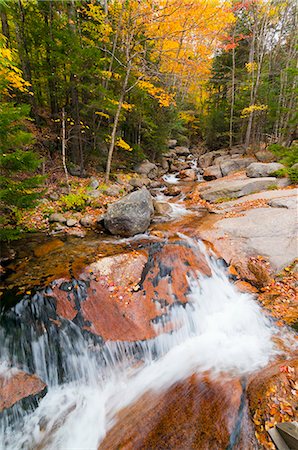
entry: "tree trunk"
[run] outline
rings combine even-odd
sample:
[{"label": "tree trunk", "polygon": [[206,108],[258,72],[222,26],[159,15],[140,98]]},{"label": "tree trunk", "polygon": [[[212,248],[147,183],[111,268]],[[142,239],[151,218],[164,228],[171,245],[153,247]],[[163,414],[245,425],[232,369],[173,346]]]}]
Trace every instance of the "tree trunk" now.
[{"label": "tree trunk", "polygon": [[66,123],[65,114],[65,110],[63,107],[62,112],[62,161],[63,167],[65,174],[66,181],[68,189],[68,192],[70,192],[70,187],[69,183],[68,172],[66,162],[66,141],[67,143],[66,136]]},{"label": "tree trunk", "polygon": [[[233,144],[233,118],[234,114],[235,94],[235,48],[233,45],[232,54],[232,87],[231,100],[230,117],[229,138],[229,147],[231,148]],[[235,31],[234,29],[233,36],[233,43],[235,46]]]},{"label": "tree trunk", "polygon": [[112,132],[111,136],[111,140],[109,148],[108,156],[106,169],[105,182],[108,182],[109,180],[110,173],[111,169],[111,165],[115,144],[116,136],[121,110],[125,95],[131,69],[131,62],[128,63],[128,64],[126,73],[122,88],[122,90],[119,101],[116,113],[114,120]]}]

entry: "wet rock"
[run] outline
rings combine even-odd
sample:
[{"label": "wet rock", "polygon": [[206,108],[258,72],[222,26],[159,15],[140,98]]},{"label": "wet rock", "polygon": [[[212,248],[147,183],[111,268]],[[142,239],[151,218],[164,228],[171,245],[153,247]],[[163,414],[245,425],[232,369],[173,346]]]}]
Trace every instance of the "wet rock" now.
[{"label": "wet rock", "polygon": [[233,158],[220,164],[220,168],[223,176],[225,176],[231,173],[245,168],[255,161],[254,158]]},{"label": "wet rock", "polygon": [[172,209],[169,203],[165,202],[163,202],[153,201],[154,208],[157,215],[165,216],[170,214],[172,211]]},{"label": "wet rock", "polygon": [[284,168],[285,167],[281,164],[273,162],[272,163],[268,163],[254,162],[249,165],[246,169],[246,175],[249,177],[254,178],[263,177],[267,177],[269,176],[276,171]]},{"label": "wet rock", "polygon": [[188,147],[180,146],[175,148],[175,152],[177,156],[188,156],[190,153],[190,151]]},{"label": "wet rock", "polygon": [[54,213],[49,216],[49,222],[51,223],[55,223],[55,222],[59,223],[63,224],[61,223],[66,223],[67,219],[61,214],[59,213]]},{"label": "wet rock", "polygon": [[73,227],[77,225],[78,223],[78,221],[74,219],[69,219],[66,221],[66,225],[69,227]]},{"label": "wet rock", "polygon": [[168,186],[166,190],[164,192],[165,195],[170,196],[177,196],[181,193],[181,189],[177,186],[173,185],[169,185],[171,186]]},{"label": "wet rock", "polygon": [[260,162],[267,163],[271,162],[276,161],[276,157],[274,154],[267,150],[262,150],[255,153],[255,155],[256,159]]},{"label": "wet rock", "polygon": [[145,175],[149,178],[152,179],[156,177],[158,172],[158,170],[157,166],[153,163],[152,163],[147,160],[144,161],[136,167],[135,172],[141,175]]},{"label": "wet rock", "polygon": [[0,414],[17,404],[21,403],[22,407],[29,407],[35,403],[37,407],[38,400],[42,398],[46,394],[47,390],[46,384],[39,378],[35,375],[29,374],[14,368],[12,368],[0,373]]},{"label": "wet rock", "polygon": [[98,188],[100,184],[98,180],[96,178],[92,177],[89,184],[89,187],[93,189],[97,189]]},{"label": "wet rock", "polygon": [[205,187],[205,191],[201,189],[201,194],[202,198],[208,201],[213,202],[219,199],[230,199],[237,198],[259,191],[264,190],[273,185],[277,182],[276,178],[272,177],[263,177],[265,178],[253,179],[227,180],[219,180],[211,181],[210,184]]},{"label": "wet rock", "polygon": [[215,165],[213,166],[211,166],[205,169],[204,170],[203,174],[203,178],[208,181],[209,181],[223,177],[219,166]]},{"label": "wet rock", "polygon": [[177,144],[177,140],[175,139],[169,139],[167,145],[168,143],[168,148],[175,148]]},{"label": "wet rock", "polygon": [[152,198],[149,192],[146,188],[142,189],[131,193],[116,202],[109,205],[104,218],[104,227],[113,234],[124,236],[131,236],[146,231],[149,226],[154,213]]},{"label": "wet rock", "polygon": [[94,223],[93,216],[89,215],[87,215],[83,217],[80,220],[80,224],[85,227],[87,228],[92,227],[93,223]]},{"label": "wet rock", "polygon": [[181,170],[179,174],[180,178],[185,180],[186,181],[195,181],[197,179],[197,175],[195,170],[193,169],[183,169],[185,170]]},{"label": "wet rock", "polygon": [[[241,405],[242,386],[239,380],[213,379],[207,375],[195,375],[177,383],[165,390],[157,393],[153,391],[146,393],[133,404],[120,411],[117,422],[100,445],[100,450],[109,450],[113,448],[125,448],[129,441],[129,448],[140,449],[160,449],[199,450],[222,449],[228,448],[232,439],[237,439],[240,433],[242,424],[237,422]],[[256,448],[249,441],[254,439],[251,433],[247,433],[247,438],[243,448]],[[234,431],[236,436],[231,437]]]}]

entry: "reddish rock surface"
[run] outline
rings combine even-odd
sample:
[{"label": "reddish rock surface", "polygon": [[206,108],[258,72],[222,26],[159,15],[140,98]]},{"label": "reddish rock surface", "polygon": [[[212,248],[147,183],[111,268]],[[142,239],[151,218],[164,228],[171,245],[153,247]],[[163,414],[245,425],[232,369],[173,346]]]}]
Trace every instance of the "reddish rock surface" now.
[{"label": "reddish rock surface", "polygon": [[248,396],[250,413],[256,428],[256,436],[265,449],[273,450],[275,447],[272,442],[267,431],[280,422],[297,421],[298,417],[297,406],[298,378],[298,359],[281,360],[272,364],[256,374],[251,376],[248,386]]},{"label": "reddish rock surface", "polygon": [[78,302],[75,290],[77,286],[71,286],[61,291],[62,279],[53,290],[53,295],[56,299],[57,305],[56,309],[58,316],[73,320],[80,311],[84,322],[83,327],[93,333],[101,336],[106,340],[121,340],[130,341],[147,339],[156,335],[152,324],[158,322],[158,318],[168,314],[170,305],[176,302],[186,302],[189,289],[188,278],[196,270],[203,274],[210,275],[210,270],[203,256],[199,255],[181,241],[177,240],[167,244],[154,244],[147,250],[133,251],[112,256],[102,258],[85,269],[80,278],[86,282],[86,297]]},{"label": "reddish rock surface", "polygon": [[147,393],[134,404],[119,413],[118,420],[99,447],[100,450],[107,450],[119,448],[123,450],[152,449],[171,449],[188,450],[193,449],[206,450],[227,448],[231,439],[242,438],[243,448],[252,448],[253,437],[250,430],[246,429],[248,433],[244,440],[240,430],[241,426],[238,422],[239,414],[241,407],[242,387],[240,381],[223,379],[212,380],[208,375],[194,375],[188,379],[178,383],[163,393]]},{"label": "reddish rock surface", "polygon": [[20,401],[32,396],[43,396],[46,391],[46,384],[35,375],[30,374],[20,371],[12,369],[13,370],[8,370],[6,377],[2,372],[0,375],[0,412],[11,407]]}]

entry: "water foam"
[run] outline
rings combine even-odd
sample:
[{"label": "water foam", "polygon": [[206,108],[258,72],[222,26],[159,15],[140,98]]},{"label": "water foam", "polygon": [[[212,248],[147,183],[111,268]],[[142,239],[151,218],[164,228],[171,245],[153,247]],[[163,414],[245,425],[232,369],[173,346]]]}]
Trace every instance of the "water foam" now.
[{"label": "water foam", "polygon": [[[102,350],[95,346],[90,350],[90,345],[77,328],[75,340],[67,337],[67,328],[64,328],[63,344],[66,348],[67,362],[65,366],[68,382],[59,385],[42,356],[44,346],[49,345],[46,339],[32,342],[36,373],[47,378],[52,378],[48,392],[34,412],[24,417],[24,422],[21,430],[16,426],[2,428],[2,448],[11,450],[39,448],[50,449],[96,449],[108,430],[115,424],[117,412],[136,401],[141,395],[150,390],[158,391],[164,389],[196,372],[211,370],[215,373],[227,372],[233,375],[244,374],[265,366],[277,352],[272,339],[276,330],[269,319],[263,316],[261,309],[250,294],[239,293],[226,276],[222,266],[211,257],[206,255],[212,272],[211,278],[195,272],[189,281],[190,288],[189,303],[185,305],[178,304],[168,309],[167,322],[161,322],[155,326],[157,338],[144,342],[138,342],[135,347],[130,344],[117,342],[107,342]],[[170,321],[174,331],[166,334],[165,328]],[[188,238],[188,244],[197,247],[195,242]],[[136,352],[140,355],[138,365],[134,356]],[[197,251],[204,251],[200,243]],[[98,360],[98,354],[101,350],[103,356]]]}]

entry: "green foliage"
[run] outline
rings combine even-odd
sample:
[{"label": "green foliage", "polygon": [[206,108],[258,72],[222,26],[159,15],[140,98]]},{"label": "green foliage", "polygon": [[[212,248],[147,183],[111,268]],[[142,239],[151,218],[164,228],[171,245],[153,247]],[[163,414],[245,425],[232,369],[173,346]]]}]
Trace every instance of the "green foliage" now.
[{"label": "green foliage", "polygon": [[59,203],[63,210],[67,211],[68,210],[82,211],[86,206],[86,203],[88,199],[88,196],[84,193],[79,191],[78,193],[72,193],[65,195],[60,198]]},{"label": "green foliage", "polygon": [[280,178],[287,177],[289,178],[292,184],[298,184],[298,168],[290,167],[291,168],[286,168],[280,169],[274,172],[272,175],[273,176]]},{"label": "green foliage", "polygon": [[286,165],[284,166],[290,167],[297,163],[298,163],[298,146],[296,145],[291,146],[293,147],[287,147],[277,144],[272,144],[267,148],[278,157],[280,163]]},{"label": "green foliage", "polygon": [[17,227],[18,228],[13,228],[7,227],[9,228],[0,228],[0,241],[10,241],[17,240],[21,238],[23,233],[21,229]]}]

